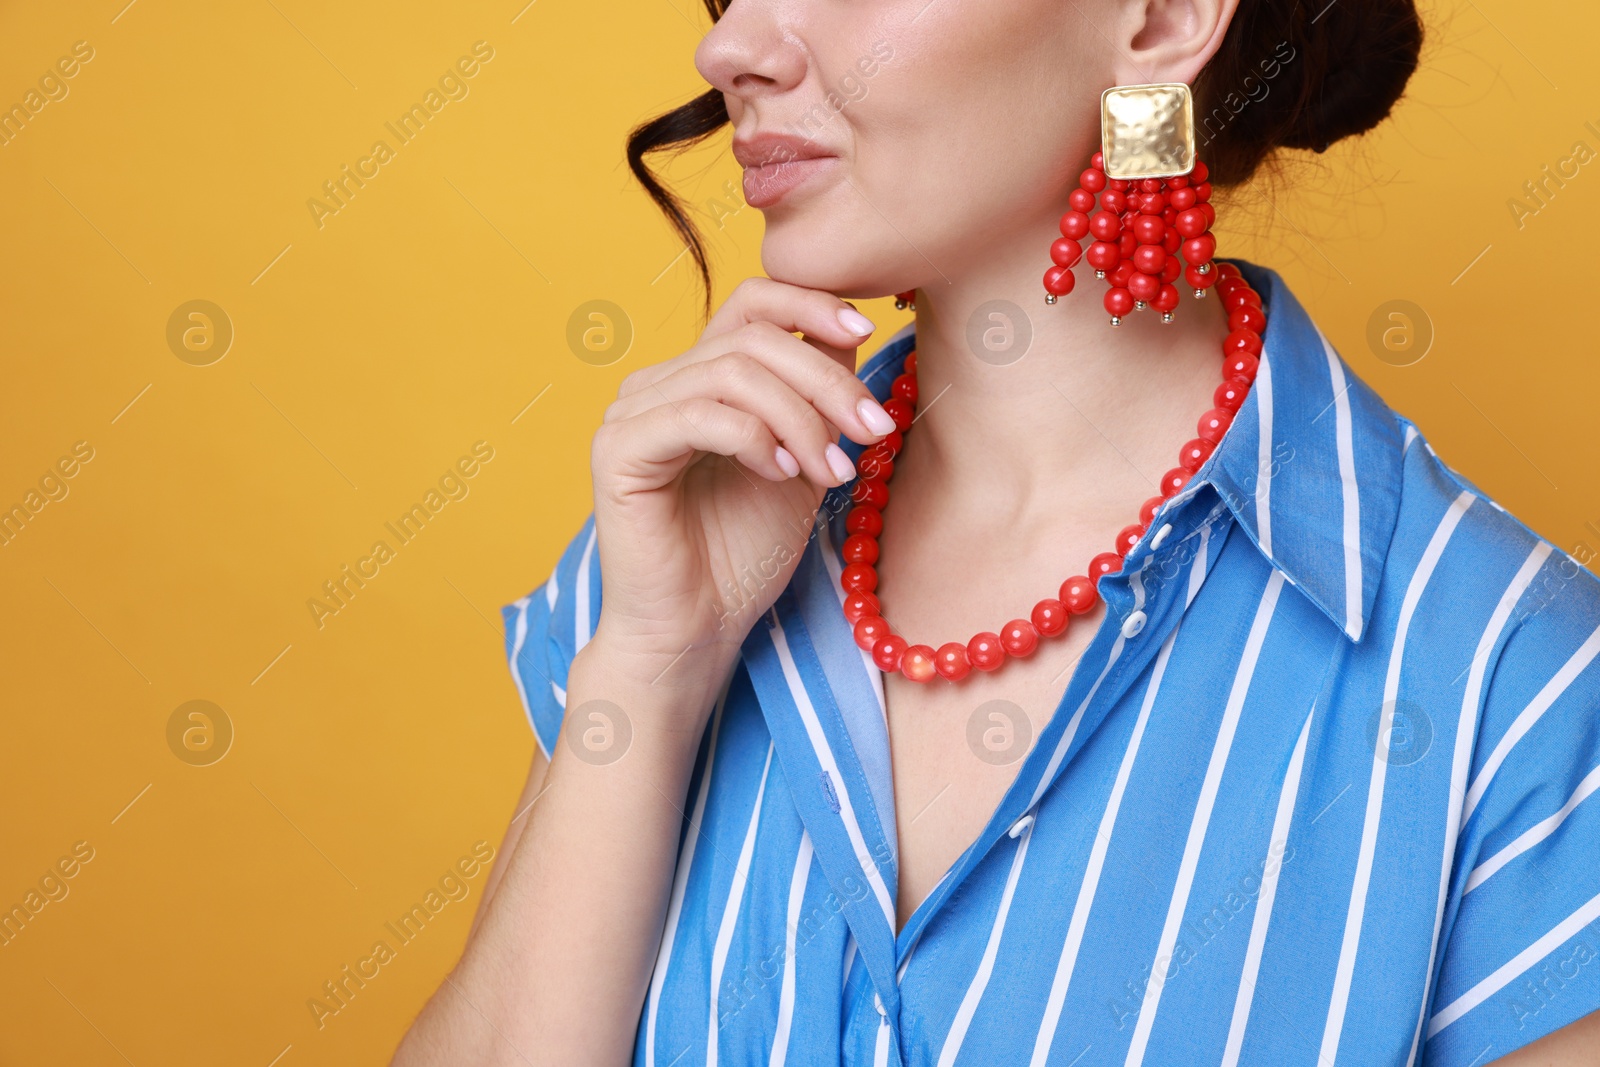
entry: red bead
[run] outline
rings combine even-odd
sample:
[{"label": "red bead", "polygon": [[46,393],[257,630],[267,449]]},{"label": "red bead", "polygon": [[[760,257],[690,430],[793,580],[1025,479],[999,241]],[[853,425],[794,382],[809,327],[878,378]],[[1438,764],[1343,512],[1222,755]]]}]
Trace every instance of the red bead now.
[{"label": "red bead", "polygon": [[1215,209],[1208,203],[1202,202],[1197,204],[1197,209],[1202,210],[1206,215],[1208,228],[1214,226],[1216,219]]},{"label": "red bead", "polygon": [[885,482],[892,476],[894,465],[893,460],[887,457],[887,453],[879,450],[874,447],[865,451],[857,462],[858,471],[863,478]]},{"label": "red bead", "polygon": [[1149,274],[1134,272],[1127,282],[1127,288],[1136,300],[1148,304],[1154,301],[1160,290],[1161,284],[1159,279]]},{"label": "red bead", "polygon": [[1231,276],[1219,270],[1217,286],[1219,295],[1225,297],[1237,290],[1250,288],[1248,283],[1236,275]]},{"label": "red bead", "polygon": [[1253,355],[1259,355],[1262,350],[1262,340],[1259,334],[1245,330],[1236,330],[1228,334],[1223,343],[1223,350],[1225,354],[1230,356],[1240,352],[1246,352]]},{"label": "red bead", "polygon": [[1224,309],[1230,313],[1247,306],[1253,306],[1257,308],[1262,306],[1260,296],[1246,284],[1238,283],[1224,293]]},{"label": "red bead", "polygon": [[1197,426],[1197,434],[1200,439],[1214,443],[1219,442],[1231,424],[1233,417],[1233,413],[1221,408],[1214,408],[1207,411],[1200,419]]},{"label": "red bead", "polygon": [[902,369],[904,373],[916,373],[917,367],[917,352],[914,348],[906,357],[903,363]]},{"label": "red bead", "polygon": [[1166,197],[1158,192],[1144,194],[1140,203],[1140,209],[1143,214],[1155,216],[1161,216],[1168,205]]},{"label": "red bead", "polygon": [[891,382],[890,395],[904,400],[913,405],[918,401],[917,376],[913,373],[903,372]]},{"label": "red bead", "polygon": [[1128,191],[1130,183],[1124,179],[1108,178],[1108,189],[1123,193]]},{"label": "red bead", "polygon": [[1014,657],[1024,657],[1030,654],[1036,649],[1038,642],[1038,632],[1030,621],[1023,619],[1014,619],[1005,624],[1000,633],[1001,643],[1007,653]]},{"label": "red bead", "polygon": [[1187,176],[1187,180],[1191,185],[1206,182],[1209,176],[1209,170],[1206,164],[1197,160],[1193,168]]},{"label": "red bead", "polygon": [[848,563],[874,564],[878,560],[879,548],[877,538],[862,534],[852,534],[846,538],[841,547],[841,556]]},{"label": "red bead", "polygon": [[1202,201],[1209,201],[1212,194],[1212,187],[1210,182],[1201,182],[1193,186],[1197,200]]},{"label": "red bead", "polygon": [[1220,274],[1225,277],[1242,278],[1242,273],[1236,264],[1230,261],[1222,261],[1217,264],[1217,268]]},{"label": "red bead", "polygon": [[1190,477],[1190,472],[1186,471],[1181,468],[1170,469],[1162,478],[1160,484],[1163,497],[1169,499],[1183,489]]},{"label": "red bead", "polygon": [[1158,495],[1147,499],[1141,507],[1139,514],[1139,521],[1148,528],[1153,519],[1155,513],[1164,502],[1163,498]]},{"label": "red bead", "polygon": [[1210,456],[1214,450],[1216,443],[1200,438],[1189,440],[1179,452],[1179,467],[1187,471],[1193,472],[1198,470]]},{"label": "red bead", "polygon": [[[879,444],[895,454],[899,453],[903,448],[903,433],[897,429],[891,431]],[[908,358],[907,372],[914,373],[914,368],[909,365],[916,358],[913,352]]]},{"label": "red bead", "polygon": [[1172,233],[1178,213],[1177,209],[1171,206],[1170,201],[1168,205],[1161,213],[1161,216],[1168,229],[1168,234]]},{"label": "red bead", "polygon": [[1119,318],[1130,314],[1134,309],[1134,298],[1127,288],[1119,288],[1108,289],[1103,301],[1103,306],[1108,313]]},{"label": "red bead", "polygon": [[1091,217],[1089,224],[1089,231],[1097,240],[1109,242],[1116,242],[1121,235],[1122,227],[1118,215],[1103,211]]},{"label": "red bead", "polygon": [[1246,330],[1258,334],[1262,334],[1266,326],[1266,320],[1265,315],[1261,308],[1253,305],[1248,305],[1230,311],[1228,318],[1228,325],[1230,330]]},{"label": "red bead", "polygon": [[1098,271],[1111,271],[1121,259],[1121,254],[1117,245],[1101,241],[1095,241],[1088,249],[1085,254],[1085,258],[1091,267]]},{"label": "red bead", "polygon": [[1116,542],[1116,551],[1119,556],[1124,556],[1136,546],[1145,532],[1145,526],[1135,524],[1125,527],[1119,532]]},{"label": "red bead", "polygon": [[1058,265],[1047,269],[1043,277],[1043,285],[1047,292],[1053,295],[1060,296],[1069,294],[1075,286],[1075,278],[1068,266]]},{"label": "red bead", "polygon": [[930,681],[936,675],[935,650],[928,645],[909,645],[903,652],[900,669],[902,674],[910,680],[920,682]]},{"label": "red bead", "polygon": [[863,616],[881,616],[881,606],[874,594],[863,592],[854,592],[847,595],[843,603],[843,612],[846,618],[853,624],[860,620]]},{"label": "red bead", "polygon": [[1098,193],[1104,189],[1108,178],[1102,170],[1092,167],[1083,171],[1080,177],[1080,187],[1092,193]]},{"label": "red bead", "polygon": [[1216,246],[1215,237],[1208,232],[1184,241],[1182,248],[1182,253],[1188,262],[1195,265],[1203,264],[1210,261],[1215,252]]},{"label": "red bead", "polygon": [[1082,255],[1082,246],[1078,241],[1065,238],[1061,238],[1052,243],[1050,254],[1053,262],[1057,265],[1070,268],[1080,260]]},{"label": "red bead", "polygon": [[1166,230],[1166,224],[1158,217],[1147,215],[1141,215],[1135,221],[1132,228],[1135,236],[1140,244],[1159,244],[1162,240]]},{"label": "red bead", "polygon": [[1107,276],[1107,285],[1116,288],[1126,288],[1130,279],[1137,273],[1131,261],[1123,258]]},{"label": "red bead", "polygon": [[1099,598],[1093,583],[1087,576],[1075,576],[1067,579],[1061,586],[1059,598],[1071,614],[1080,615],[1092,610]]},{"label": "red bead", "polygon": [[1180,213],[1190,210],[1196,202],[1195,191],[1191,188],[1176,188],[1169,192],[1167,199],[1170,206]]},{"label": "red bead", "polygon": [[882,481],[875,478],[858,478],[850,490],[850,497],[853,504],[869,506],[880,510],[887,505],[889,495],[887,488]]},{"label": "red bead", "polygon": [[1086,213],[1078,211],[1070,211],[1062,215],[1060,222],[1060,230],[1064,237],[1073,240],[1080,240],[1089,233],[1089,219]]},{"label": "red bead", "polygon": [[867,506],[857,506],[852,508],[847,517],[846,528],[851,533],[860,533],[875,537],[881,534],[883,527],[882,513],[878,509]]},{"label": "red bead", "polygon": [[1164,187],[1163,182],[1157,178],[1145,178],[1138,181],[1140,191],[1146,194],[1159,193]]},{"label": "red bead", "polygon": [[1217,272],[1213,270],[1202,274],[1196,265],[1188,265],[1184,271],[1184,277],[1190,287],[1199,290],[1204,290],[1216,284],[1217,280]]},{"label": "red bead", "polygon": [[1171,256],[1176,256],[1180,249],[1182,242],[1182,237],[1173,229],[1169,228],[1163,238],[1162,245],[1163,249]]},{"label": "red bead", "polygon": [[949,642],[939,647],[935,654],[935,666],[938,674],[951,681],[958,681],[967,676],[972,668],[968,660],[965,646],[958,642]]},{"label": "red bead", "polygon": [[1159,246],[1143,245],[1136,249],[1132,257],[1135,269],[1143,273],[1153,275],[1160,275],[1165,268],[1168,257],[1164,249]]},{"label": "red bead", "polygon": [[[1157,295],[1151,305],[1161,312],[1170,312],[1175,310],[1179,303],[1179,293],[1173,285],[1164,283],[1160,287]],[[1169,264],[1174,264],[1176,260],[1169,260]]]},{"label": "red bead", "polygon": [[992,632],[980,632],[971,639],[966,648],[968,662],[980,671],[992,671],[998,669],[1004,662],[1007,655],[999,635]]},{"label": "red bead", "polygon": [[1213,398],[1214,406],[1236,413],[1242,405],[1248,393],[1248,384],[1237,380],[1227,380],[1217,387]]},{"label": "red bead", "polygon": [[880,615],[864,615],[857,620],[853,627],[854,638],[859,647],[868,651],[872,650],[876,642],[890,632],[888,624]]},{"label": "red bead", "polygon": [[1244,382],[1246,387],[1255,380],[1259,367],[1259,358],[1248,353],[1240,352],[1227,357],[1224,363],[1223,372],[1226,380]]},{"label": "red bead", "polygon": [[1168,188],[1173,190],[1187,187],[1190,183],[1190,179],[1187,176],[1179,175],[1166,178],[1165,180]]},{"label": "red bead", "polygon": [[1103,153],[1097,150],[1091,158],[1090,164],[1093,168],[1103,171],[1104,166],[1103,161]]},{"label": "red bead", "polygon": [[1203,211],[1191,208],[1181,211],[1177,218],[1175,227],[1184,238],[1192,238],[1197,237],[1206,232],[1209,226]]},{"label": "red bead", "polygon": [[1072,210],[1088,213],[1093,210],[1095,203],[1095,198],[1093,193],[1087,190],[1079,188],[1073,190],[1069,195],[1069,205]]},{"label": "red bead", "polygon": [[1030,618],[1032,624],[1039,634],[1046,636],[1052,636],[1067,630],[1069,616],[1065,606],[1059,599],[1047,598],[1039,601],[1032,610]]},{"label": "red bead", "polygon": [[902,398],[890,398],[883,403],[884,410],[893,418],[897,428],[902,431],[909,429],[914,417],[914,408]]},{"label": "red bead", "polygon": [[900,669],[903,655],[907,647],[907,643],[903,637],[892,633],[879,638],[872,647],[871,652],[875,664],[881,671],[894,672]]},{"label": "red bead", "polygon": [[843,567],[841,575],[841,586],[846,590],[854,592],[872,592],[877,588],[878,577],[875,567],[864,563],[853,563]]},{"label": "red bead", "polygon": [[1123,559],[1116,552],[1107,552],[1096,555],[1090,562],[1090,576],[1096,580],[1100,577],[1120,571]]},{"label": "red bead", "polygon": [[1117,242],[1120,254],[1125,259],[1131,256],[1140,245],[1134,234],[1129,230],[1125,228]]},{"label": "red bead", "polygon": [[1127,207],[1125,193],[1112,189],[1108,189],[1100,195],[1100,206],[1114,215],[1119,215],[1125,211]]}]

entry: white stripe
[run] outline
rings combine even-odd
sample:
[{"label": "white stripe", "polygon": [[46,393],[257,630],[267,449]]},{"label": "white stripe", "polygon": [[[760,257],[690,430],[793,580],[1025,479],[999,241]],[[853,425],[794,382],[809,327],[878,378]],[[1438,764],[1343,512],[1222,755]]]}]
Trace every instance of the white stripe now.
[{"label": "white stripe", "polygon": [[547,605],[552,612],[555,608],[559,595],[559,562],[557,568],[553,570],[546,584],[546,595]]},{"label": "white stripe", "polygon": [[1015,852],[987,944],[976,973],[968,987],[949,1030],[938,1059],[938,1067],[952,1067],[961,1048],[973,1017],[991,976],[1012,900],[1036,822],[1023,831],[1020,842]]},{"label": "white stripe", "polygon": [[1468,792],[1462,818],[1463,822],[1471,816],[1489,783],[1512,749],[1593,660],[1600,651],[1600,628],[1597,628],[1519,715],[1491,753]]},{"label": "white stripe", "polygon": [[769,1062],[771,1067],[781,1067],[785,1064],[790,1038],[795,999],[796,971],[796,941],[801,911],[814,851],[809,833],[803,830],[792,875],[788,904],[785,959],[778,1014],[772,1051]]},{"label": "white stripe", "polygon": [[[1067,989],[1073,973],[1115,825],[1148,720],[1182,624],[1181,619],[1161,647],[1152,668],[1152,674],[1097,831],[1052,982],[1040,1028],[1037,1034],[1031,1064],[1040,1066],[1046,1061],[1058,1027]],[[1206,558],[1209,542],[1209,527],[1202,527],[1196,558],[1191,562],[1185,608],[1192,602],[1207,574]],[[1143,594],[1141,581],[1135,595]]]},{"label": "white stripe", "polygon": [[1559,811],[1535,825],[1490,859],[1481,864],[1471,872],[1462,894],[1472,891],[1512,860],[1548,838],[1565,820],[1577,806],[1600,789],[1600,766],[1596,766],[1582,781]]},{"label": "white stripe", "polygon": [[1402,453],[1404,454],[1409,448],[1412,443],[1420,434],[1415,427],[1411,425],[1407,425],[1405,432]]},{"label": "white stripe", "polygon": [[1583,928],[1600,916],[1600,895],[1596,895],[1569,917],[1511,960],[1474,986],[1455,1001],[1439,1011],[1430,1022],[1427,1035],[1430,1039],[1514,980]]},{"label": "white stripe", "polygon": [[[1469,668],[1469,674],[1457,727],[1449,797],[1460,797],[1470,767],[1472,748],[1476,738],[1479,701],[1489,658],[1515,607],[1551,551],[1550,545],[1540,541],[1525,560],[1500,598],[1481,636]],[[1439,937],[1461,819],[1461,808],[1452,802],[1448,811],[1441,858],[1439,887],[1428,964],[1424,976],[1424,986],[1407,1067],[1413,1064],[1420,1046],[1422,1026],[1425,1020]]]},{"label": "white stripe", "polygon": [[770,635],[792,697],[822,770],[829,775],[840,807],[839,815],[852,845],[858,864],[872,889],[892,933],[896,928],[894,904],[884,880],[865,843],[864,836],[853,808],[850,794],[788,645],[784,629],[774,613]]},{"label": "white stripe", "polygon": [[1242,711],[1284,581],[1284,573],[1274,567],[1267,582],[1255,616],[1232,685],[1196,805],[1170,904],[1127,1058],[1126,1067],[1136,1067],[1143,1062],[1164,986],[1166,965],[1161,960],[1170,960],[1188,902],[1194,877],[1224,771]]},{"label": "white stripe", "polygon": [[[519,663],[520,656],[527,637],[527,611],[531,597],[524,596],[513,603],[518,612],[513,634],[513,644],[510,655],[511,672],[519,698],[532,724],[532,713],[526,689],[522,679]],[[537,745],[548,762],[550,755],[536,729],[533,731]]]},{"label": "white stripe", "polygon": [[728,898],[724,906],[712,957],[709,987],[709,1019],[708,1042],[705,1061],[708,1067],[715,1067],[718,1061],[718,1010],[719,988],[733,936],[752,858],[765,789],[773,755],[773,746],[770,742],[762,775],[735,870],[731,880]]},{"label": "white stripe", "polygon": [[1258,464],[1256,474],[1256,513],[1258,542],[1262,552],[1270,558],[1272,554],[1270,495],[1272,456],[1273,405],[1270,368],[1264,350],[1253,388],[1257,395],[1257,405],[1259,420]]},{"label": "white stripe", "polygon": [[645,1065],[651,1067],[655,1066],[655,1036],[662,989],[668,970],[685,896],[686,886],[699,838],[713,770],[721,721],[732,678],[731,673],[724,682],[713,713],[706,765],[700,782],[691,816],[676,868],[668,912],[649,987],[646,1009]]},{"label": "white stripe", "polygon": [[1354,640],[1359,639],[1362,631],[1363,578],[1360,533],[1359,493],[1353,450],[1353,425],[1348,393],[1349,387],[1338,356],[1318,330],[1329,366],[1331,383],[1334,393],[1337,452],[1343,495],[1343,529],[1346,588],[1346,633]]},{"label": "white stripe", "polygon": [[[1380,746],[1374,753],[1361,840],[1342,941],[1320,1054],[1327,1063],[1335,1063],[1346,1012],[1360,936],[1382,810],[1383,790],[1387,765]],[[1476,498],[1465,490],[1452,502],[1432,536],[1409,583],[1400,610],[1386,677],[1377,738],[1386,739],[1391,732],[1406,637],[1414,611],[1457,524]]]},{"label": "white stripe", "polygon": [[[1275,866],[1265,863],[1248,945],[1221,1067],[1236,1067],[1244,1038],[1275,898],[1282,862]],[[1281,790],[1268,850],[1268,862],[1276,854],[1281,857],[1286,846],[1303,767],[1310,726],[1316,710],[1314,706],[1306,719],[1291,758]]]},{"label": "white stripe", "polygon": [[592,528],[580,561],[575,582],[575,600],[574,623],[575,628],[574,653],[582,650],[592,637],[594,621],[591,617],[590,590],[590,574],[592,559],[596,544],[596,530]]},{"label": "white stripe", "polygon": [[880,1017],[880,1021],[874,1055],[874,1067],[887,1067],[888,1063],[889,1043],[889,1026],[885,1017]]}]

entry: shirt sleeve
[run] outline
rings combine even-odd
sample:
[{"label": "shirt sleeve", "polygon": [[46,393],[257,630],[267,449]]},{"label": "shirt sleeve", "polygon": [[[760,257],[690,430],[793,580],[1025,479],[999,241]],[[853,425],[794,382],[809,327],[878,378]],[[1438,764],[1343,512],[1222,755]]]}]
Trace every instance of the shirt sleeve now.
[{"label": "shirt sleeve", "polygon": [[527,595],[502,608],[507,655],[513,680],[541,750],[548,759],[556,742],[565,708],[568,671],[575,654],[591,639],[600,613],[601,589],[592,513],[564,551],[548,579]]},{"label": "shirt sleeve", "polygon": [[1486,687],[1462,805],[1461,827],[1442,925],[1437,980],[1424,1025],[1424,1067],[1486,1065],[1600,1008],[1600,795],[1600,581],[1557,551],[1524,595]]}]

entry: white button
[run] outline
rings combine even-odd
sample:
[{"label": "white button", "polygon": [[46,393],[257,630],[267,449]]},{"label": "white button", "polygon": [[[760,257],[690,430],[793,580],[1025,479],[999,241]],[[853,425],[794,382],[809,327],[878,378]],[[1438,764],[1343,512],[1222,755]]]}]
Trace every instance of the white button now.
[{"label": "white button", "polygon": [[1147,620],[1147,616],[1144,612],[1136,610],[1127,616],[1121,628],[1121,633],[1124,638],[1131,639],[1137,636],[1142,630]]},{"label": "white button", "polygon": [[1010,828],[1008,836],[1013,839],[1017,838],[1033,824],[1034,820],[1034,816],[1030,814],[1022,817]]},{"label": "white button", "polygon": [[1153,550],[1158,549],[1171,531],[1172,527],[1170,523],[1161,526],[1150,542],[1150,548]]}]

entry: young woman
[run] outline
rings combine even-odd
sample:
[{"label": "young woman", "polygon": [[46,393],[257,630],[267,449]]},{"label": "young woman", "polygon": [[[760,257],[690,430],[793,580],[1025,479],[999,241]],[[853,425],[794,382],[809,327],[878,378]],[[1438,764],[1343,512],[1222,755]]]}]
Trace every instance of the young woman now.
[{"label": "young woman", "polygon": [[[1241,184],[1277,148],[1317,149],[1382,121],[1414,68],[1422,34],[1411,0],[1014,0],[707,0],[717,22],[695,57],[713,92],[635,134],[632,160],[703,259],[682,214],[639,162],[644,152],[731,125],[748,201],[766,215],[762,278],[739,284],[691,349],[627,376],[593,439],[594,512],[545,584],[504,611],[513,670],[541,747],[464,956],[405,1038],[396,1064],[1220,1064],[1600,1064],[1600,620],[1600,583],[1462,479],[1338,357],[1277,273],[1210,256],[1211,189]],[[1183,136],[1178,85],[1193,86],[1196,163],[1152,149],[1157,177],[1131,177],[1119,101],[1154,102],[1154,138]],[[847,299],[914,290],[916,321],[854,371],[872,327]]]}]

